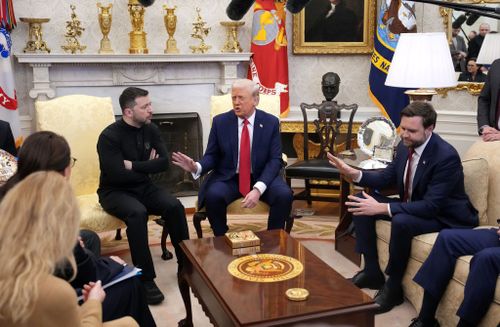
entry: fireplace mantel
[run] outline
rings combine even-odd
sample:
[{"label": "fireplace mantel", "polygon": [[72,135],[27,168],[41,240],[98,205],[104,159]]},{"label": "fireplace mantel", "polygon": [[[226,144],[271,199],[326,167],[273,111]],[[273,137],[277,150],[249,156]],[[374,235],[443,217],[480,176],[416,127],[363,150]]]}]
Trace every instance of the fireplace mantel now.
[{"label": "fireplace mantel", "polygon": [[67,54],[17,53],[15,55],[20,63],[35,64],[65,64],[88,63],[98,64],[102,63],[184,63],[195,62],[199,63],[208,62],[231,63],[248,62],[251,53],[227,53],[205,54],[139,54],[135,55],[125,54],[77,54],[71,55]]},{"label": "fireplace mantel", "polygon": [[81,94],[112,97],[114,106],[115,114],[120,115],[121,111],[117,100],[124,87],[131,86],[143,87],[150,91],[155,113],[180,113],[197,112],[202,120],[204,145],[206,144],[210,123],[210,96],[227,92],[234,81],[245,76],[251,53],[182,54],[175,55],[167,54],[155,54],[139,55],[117,54],[106,55],[94,54],[37,54],[15,53],[19,63],[25,66],[28,76],[32,75],[32,80],[28,77],[29,107],[31,131],[34,127],[34,103],[69,94]]},{"label": "fireplace mantel", "polygon": [[[96,80],[99,86],[115,86],[128,85],[183,84],[194,79],[207,79],[206,72],[202,72],[201,76],[187,72],[201,66],[218,65],[218,77],[213,75],[208,78],[214,80],[220,93],[226,93],[233,81],[238,78],[238,65],[249,61],[251,53],[186,54],[152,54],[140,55],[118,54],[103,55],[99,54],[34,54],[19,53],[15,54],[20,64],[28,64],[33,69],[33,85],[29,92],[31,98],[37,100],[46,100],[57,96],[56,88],[70,86],[75,87],[80,82],[82,86],[89,86],[88,74],[93,71],[102,77],[103,69],[109,71],[109,83],[100,80]],[[82,81],[75,80],[75,74],[82,74],[87,76]],[[70,79],[64,77],[61,71],[67,72],[72,71]],[[180,77],[168,76],[167,70]]]}]

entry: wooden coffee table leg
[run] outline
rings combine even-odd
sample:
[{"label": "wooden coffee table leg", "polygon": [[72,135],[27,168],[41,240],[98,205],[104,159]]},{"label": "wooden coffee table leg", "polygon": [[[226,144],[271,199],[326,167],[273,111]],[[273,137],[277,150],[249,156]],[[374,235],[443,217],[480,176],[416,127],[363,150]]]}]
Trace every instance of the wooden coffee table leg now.
[{"label": "wooden coffee table leg", "polygon": [[356,241],[352,233],[350,226],[352,222],[352,214],[348,212],[345,203],[349,194],[350,190],[350,184],[343,177],[341,180],[340,212],[340,220],[338,225],[335,231],[335,250],[343,255],[352,262],[359,266],[360,266],[361,262],[361,255],[355,252],[355,245]]},{"label": "wooden coffee table leg", "polygon": [[190,290],[189,285],[187,281],[184,277],[183,272],[179,272],[178,275],[178,285],[184,304],[186,311],[186,318],[183,319],[178,322],[178,326],[181,327],[191,327],[193,326],[192,315],[192,311],[190,295]]}]

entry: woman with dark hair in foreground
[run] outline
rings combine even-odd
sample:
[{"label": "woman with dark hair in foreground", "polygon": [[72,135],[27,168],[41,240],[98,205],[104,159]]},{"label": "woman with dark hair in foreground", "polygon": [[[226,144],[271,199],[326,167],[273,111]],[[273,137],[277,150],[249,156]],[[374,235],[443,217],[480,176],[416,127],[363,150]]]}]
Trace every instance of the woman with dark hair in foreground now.
[{"label": "woman with dark hair in foreground", "polygon": [[[41,131],[32,134],[26,138],[18,154],[18,170],[0,189],[0,201],[14,186],[34,172],[41,171],[54,171],[64,176],[67,181],[71,174],[71,169],[77,159],[72,158],[70,148],[64,137],[50,131]],[[75,289],[81,289],[85,284],[99,280],[105,284],[123,270],[123,261],[119,258],[100,257],[100,243],[98,235],[92,231],[80,230],[80,236],[84,242],[77,242],[73,252],[77,267],[76,277],[70,282]],[[135,277],[123,281],[106,289],[107,295],[103,303],[103,321],[107,321],[130,315],[142,326],[156,326],[146,301],[145,294],[141,282]],[[70,264],[55,271],[59,277],[69,280],[74,271]],[[8,217],[4,213],[1,217]],[[61,216],[60,221],[64,221]],[[7,220],[11,220],[10,216]]]},{"label": "woman with dark hair in foreground", "polygon": [[[100,281],[84,285],[84,302],[82,306],[78,306],[75,292],[68,282],[53,275],[57,265],[64,261],[69,261],[74,268],[75,264],[71,249],[77,237],[80,217],[78,204],[71,187],[59,173],[42,171],[30,175],[11,189],[0,204],[2,215],[0,222],[0,286],[0,325],[5,327],[16,326],[102,326],[102,302],[106,296]],[[136,322],[129,316],[104,324],[108,326],[137,326]]]}]

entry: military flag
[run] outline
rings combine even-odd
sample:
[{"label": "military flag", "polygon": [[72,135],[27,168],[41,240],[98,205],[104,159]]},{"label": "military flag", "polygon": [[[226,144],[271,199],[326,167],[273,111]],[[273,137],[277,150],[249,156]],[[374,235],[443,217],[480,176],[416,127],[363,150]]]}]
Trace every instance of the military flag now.
[{"label": "military flag", "polygon": [[10,32],[16,25],[13,9],[12,0],[0,0],[0,119],[1,119],[10,123],[14,136],[18,138],[20,137],[20,125],[19,114],[17,108],[17,101],[13,74],[11,61],[12,53],[12,42]]},{"label": "military flag", "polygon": [[286,1],[262,0],[256,0],[254,7],[254,11],[252,31],[251,50],[253,54],[250,63],[248,74],[248,78],[260,85],[260,94],[280,95],[280,111],[282,117],[287,117],[289,110],[288,75],[288,62],[286,28],[286,14],[285,9]]}]

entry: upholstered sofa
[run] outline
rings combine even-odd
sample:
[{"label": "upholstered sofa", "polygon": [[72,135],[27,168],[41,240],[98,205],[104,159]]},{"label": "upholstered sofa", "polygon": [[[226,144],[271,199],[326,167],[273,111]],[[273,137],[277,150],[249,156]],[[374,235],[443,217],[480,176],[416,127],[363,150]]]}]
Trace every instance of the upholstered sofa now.
[{"label": "upholstered sofa", "polygon": [[[486,142],[478,141],[468,150],[463,159],[466,191],[474,206],[479,212],[480,228],[496,226],[496,219],[500,217],[500,142]],[[450,282],[438,309],[437,317],[442,327],[456,326],[458,319],[456,312],[463,299],[464,287],[469,271],[469,264],[472,256],[463,256],[458,259],[453,278]],[[437,237],[438,233],[430,233],[414,237],[412,244],[412,248],[407,270],[403,279],[403,287],[405,296],[419,312],[423,296],[423,289],[412,280],[414,276],[428,256]],[[381,267],[386,267],[388,259],[388,242],[390,238],[390,222],[384,221],[378,221],[376,226],[378,254]],[[497,282],[494,300],[480,326],[496,327],[500,320],[500,277]]]}]

